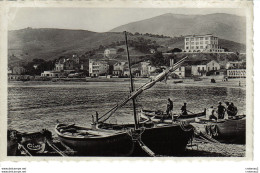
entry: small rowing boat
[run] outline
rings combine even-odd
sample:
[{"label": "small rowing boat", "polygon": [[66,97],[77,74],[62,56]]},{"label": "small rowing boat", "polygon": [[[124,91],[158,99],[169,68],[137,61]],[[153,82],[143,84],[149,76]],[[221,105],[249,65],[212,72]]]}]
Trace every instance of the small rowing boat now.
[{"label": "small rowing boat", "polygon": [[165,112],[161,111],[143,110],[141,110],[140,114],[139,112],[139,117],[140,117],[142,121],[151,121],[157,123],[161,122],[166,123],[172,123],[176,121],[194,122],[195,120],[195,118],[205,116],[205,111],[198,113],[191,114],[185,115],[180,115],[174,114],[171,116],[166,114]]}]

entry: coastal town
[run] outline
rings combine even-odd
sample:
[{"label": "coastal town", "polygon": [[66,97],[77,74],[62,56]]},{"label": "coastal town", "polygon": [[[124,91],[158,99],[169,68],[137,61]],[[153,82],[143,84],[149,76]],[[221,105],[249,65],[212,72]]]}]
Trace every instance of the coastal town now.
[{"label": "coastal town", "polygon": [[[219,44],[218,37],[212,34],[207,34],[205,35],[191,35],[185,36],[183,41],[184,45],[183,49],[171,47],[155,46],[152,44],[147,44],[147,53],[141,56],[135,55],[134,59],[131,63],[131,67],[132,73],[135,78],[151,78],[157,75],[165,69],[171,67],[181,58],[185,56],[190,57],[176,70],[175,70],[169,78],[178,79],[199,79],[204,77],[217,78],[225,80],[229,78],[246,78],[246,56],[245,52],[231,52],[224,48]],[[125,56],[126,51],[123,41],[117,45],[106,47],[101,47],[97,50],[89,51],[82,55],[74,54],[60,57],[52,61],[45,61],[36,57],[33,61],[23,65],[15,64],[8,67],[8,80],[24,81],[31,80],[48,80],[67,79],[67,80],[75,78],[83,80],[92,78],[96,79],[101,78],[109,80],[112,78],[129,78],[129,70],[128,63]],[[130,52],[135,50],[137,48],[133,48]]]},{"label": "coastal town", "polygon": [[[246,33],[247,18],[243,14],[239,15],[230,14],[230,10],[216,9],[218,13],[210,11],[201,15],[191,14],[186,9],[182,9],[182,14],[178,14],[172,9],[162,9],[154,16],[155,9],[111,9],[107,11],[103,9],[92,9],[99,15],[91,16],[91,10],[79,9],[70,13],[69,8],[63,12],[77,16],[73,21],[79,21],[84,27],[70,23],[69,28],[56,25],[67,23],[61,18],[50,25],[35,26],[29,23],[8,30],[8,87],[7,138],[7,156],[38,156],[87,157],[91,156],[134,157],[247,157],[248,137],[247,132],[251,127],[246,125],[251,119],[247,99],[248,94],[253,91],[249,84],[251,79],[250,60],[250,38]],[[144,15],[147,10],[147,17],[143,20],[135,18],[127,13]],[[28,18],[34,18],[34,15],[28,15],[30,9],[22,10]],[[60,13],[62,9],[47,9],[60,15],[66,13]],[[19,19],[10,23],[14,26],[19,25]],[[83,24],[79,18],[90,21]],[[202,13],[202,9],[196,9],[197,13]],[[98,16],[105,22],[99,23]],[[125,13],[128,17],[117,16]],[[118,23],[113,26],[108,26],[114,22]],[[49,15],[43,10],[41,14]]]}]

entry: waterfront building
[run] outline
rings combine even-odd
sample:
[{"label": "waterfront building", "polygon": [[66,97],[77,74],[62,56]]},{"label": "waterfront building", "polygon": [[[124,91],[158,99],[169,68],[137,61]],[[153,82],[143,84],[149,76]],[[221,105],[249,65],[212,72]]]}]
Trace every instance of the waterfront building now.
[{"label": "waterfront building", "polygon": [[54,71],[63,72],[63,71],[74,70],[78,71],[81,70],[87,71],[88,70],[88,66],[89,64],[88,60],[84,58],[84,56],[79,57],[79,56],[75,54],[70,57],[71,58],[63,57],[59,58],[59,59],[55,64],[55,66]]},{"label": "waterfront building", "polygon": [[184,38],[185,39],[184,42],[185,42],[184,49],[185,52],[224,52],[224,49],[221,49],[218,44],[218,37],[216,37],[211,34],[206,34],[208,35],[189,35]]},{"label": "waterfront building", "polygon": [[97,77],[98,76],[103,75],[107,75],[109,71],[109,66],[108,62],[101,60],[95,60],[91,59],[93,60],[89,60],[89,76]]},{"label": "waterfront building", "polygon": [[112,74],[115,76],[123,76],[125,68],[127,68],[128,64],[127,62],[116,62],[113,66],[113,70]]},{"label": "waterfront building", "polygon": [[220,64],[214,60],[206,60],[204,61],[197,61],[190,63],[192,64],[191,67],[191,73],[193,76],[197,76],[200,75],[198,76],[206,75],[207,72],[212,71],[216,71],[220,69]]},{"label": "waterfront building", "polygon": [[246,78],[246,69],[231,69],[227,70],[227,77],[232,78]]},{"label": "waterfront building", "polygon": [[64,62],[64,70],[74,70],[75,68],[75,61],[68,59],[68,60]]},{"label": "waterfront building", "polygon": [[243,62],[241,61],[237,61],[233,62],[229,61],[228,63],[227,61],[226,68],[227,69],[239,69],[242,65]]},{"label": "waterfront building", "polygon": [[185,74],[186,70],[186,67],[184,66],[182,66],[180,67],[173,72],[172,74],[174,74],[174,75],[179,77],[177,78],[185,78],[186,76],[186,72]]},{"label": "waterfront building", "polygon": [[51,71],[43,71],[45,72],[41,73],[41,76],[44,77],[51,77],[49,78],[55,77],[59,77],[60,72],[59,74],[59,72]]}]

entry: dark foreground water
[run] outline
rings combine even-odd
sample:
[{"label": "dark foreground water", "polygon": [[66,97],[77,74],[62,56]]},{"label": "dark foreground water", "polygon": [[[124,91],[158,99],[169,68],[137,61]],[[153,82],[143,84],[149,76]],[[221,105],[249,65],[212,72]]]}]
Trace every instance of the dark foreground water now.
[{"label": "dark foreground water", "polygon": [[[91,115],[94,115],[97,110],[100,116],[129,95],[129,82],[95,82],[91,83],[83,82],[55,82],[45,81],[39,82],[33,81],[31,82],[13,82],[9,83],[8,92],[8,127],[23,132],[31,132],[40,130],[44,128],[48,129],[54,132],[54,128],[57,120],[67,123],[75,123],[81,125],[88,126],[91,122]],[[214,105],[215,108],[220,100],[222,102],[228,101],[232,102],[239,108],[239,114],[245,114],[246,110],[245,97],[246,99],[246,92],[244,89],[236,88],[219,87],[181,86],[171,84],[158,83],[152,88],[141,94],[137,99],[137,107],[140,112],[140,108],[156,110],[166,110],[167,98],[171,98],[174,103],[174,112],[179,114],[183,102],[187,102],[187,109],[193,112],[200,112],[205,108]],[[114,116],[107,121],[128,123],[133,122],[131,102],[117,111]],[[144,83],[136,82],[136,88]]]}]

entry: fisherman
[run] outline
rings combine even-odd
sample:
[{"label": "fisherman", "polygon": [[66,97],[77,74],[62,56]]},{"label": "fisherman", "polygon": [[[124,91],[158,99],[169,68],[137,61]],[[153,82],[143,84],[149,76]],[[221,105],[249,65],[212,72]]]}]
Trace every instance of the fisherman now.
[{"label": "fisherman", "polygon": [[215,115],[215,110],[213,106],[212,106],[206,110],[206,119],[208,120],[212,120],[213,119],[217,120],[217,117]]},{"label": "fisherman", "polygon": [[184,104],[181,108],[182,113],[180,114],[184,115],[187,115],[186,103],[184,103]]},{"label": "fisherman", "polygon": [[223,105],[222,107],[222,103],[220,101],[219,103],[217,112],[218,114],[218,119],[224,119],[225,111],[226,113],[226,109]]},{"label": "fisherman", "polygon": [[235,107],[233,103],[228,104],[230,103],[228,102],[226,102],[227,106],[227,113],[229,117],[231,117],[236,116],[236,115],[238,111],[236,105]]},{"label": "fisherman", "polygon": [[166,113],[168,116],[169,114],[173,109],[173,103],[169,97],[168,100]]}]

